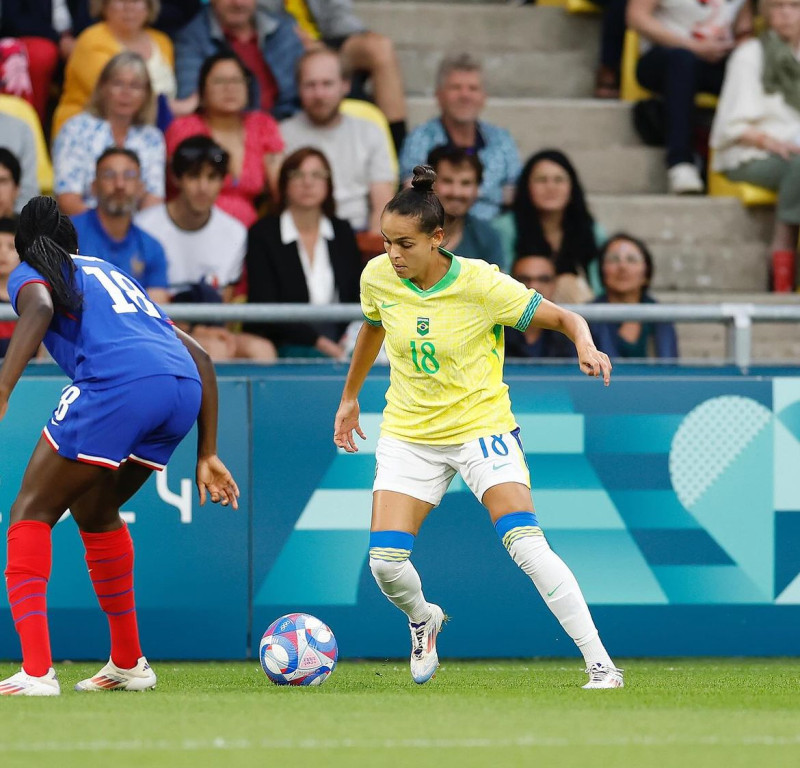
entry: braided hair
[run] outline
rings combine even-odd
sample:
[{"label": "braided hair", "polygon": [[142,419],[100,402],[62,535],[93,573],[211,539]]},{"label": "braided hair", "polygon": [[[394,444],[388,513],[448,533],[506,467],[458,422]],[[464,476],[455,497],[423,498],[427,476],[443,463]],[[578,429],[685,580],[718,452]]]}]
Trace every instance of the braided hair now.
[{"label": "braided hair", "polygon": [[45,196],[35,196],[25,205],[20,215],[15,240],[15,246],[21,261],[29,264],[41,274],[50,286],[52,299],[55,311],[63,314],[76,311],[82,306],[82,297],[75,284],[74,275],[77,269],[69,253],[77,251],[77,234],[69,218],[59,212],[55,199]]}]

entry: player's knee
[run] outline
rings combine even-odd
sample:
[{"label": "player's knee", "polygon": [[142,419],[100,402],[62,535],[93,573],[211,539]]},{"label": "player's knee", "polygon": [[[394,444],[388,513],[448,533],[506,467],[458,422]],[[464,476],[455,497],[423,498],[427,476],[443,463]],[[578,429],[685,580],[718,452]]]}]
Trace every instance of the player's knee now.
[{"label": "player's knee", "polygon": [[524,539],[534,539],[542,547],[549,547],[534,512],[521,511],[523,512],[514,512],[501,516],[495,523],[495,531],[506,549],[513,555],[512,549],[515,543]]},{"label": "player's knee", "polygon": [[379,531],[370,533],[369,564],[375,580],[381,584],[394,582],[401,575],[410,556],[413,548],[415,537],[409,533],[398,531]]}]

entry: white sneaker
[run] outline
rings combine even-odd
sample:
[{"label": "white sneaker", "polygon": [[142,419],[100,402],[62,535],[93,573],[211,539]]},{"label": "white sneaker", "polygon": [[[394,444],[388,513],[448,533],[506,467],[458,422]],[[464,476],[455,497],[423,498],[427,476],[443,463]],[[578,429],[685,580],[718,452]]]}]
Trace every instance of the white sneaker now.
[{"label": "white sneaker", "polygon": [[131,669],[122,669],[116,666],[111,660],[94,676],[79,682],[75,686],[75,691],[104,691],[108,690],[143,691],[156,687],[157,678],[145,657],[141,657],[135,667]]},{"label": "white sneaker", "polygon": [[620,688],[624,687],[623,670],[610,666],[599,663],[594,663],[584,671],[589,675],[589,682],[581,687],[584,689],[605,689]]},{"label": "white sneaker", "polygon": [[0,683],[0,695],[17,696],[60,696],[60,685],[55,672],[51,666],[46,675],[39,677],[28,675],[23,669]]},{"label": "white sneaker", "polygon": [[431,611],[430,619],[417,624],[409,623],[412,643],[412,650],[410,660],[411,675],[414,681],[419,684],[424,684],[433,677],[439,665],[438,655],[436,649],[436,638],[446,618],[441,608],[434,604],[427,604]]},{"label": "white sneaker", "polygon": [[700,194],[704,192],[704,187],[702,179],[695,165],[688,162],[679,163],[669,168],[667,172],[668,178],[668,185],[670,193],[678,195],[685,194]]}]

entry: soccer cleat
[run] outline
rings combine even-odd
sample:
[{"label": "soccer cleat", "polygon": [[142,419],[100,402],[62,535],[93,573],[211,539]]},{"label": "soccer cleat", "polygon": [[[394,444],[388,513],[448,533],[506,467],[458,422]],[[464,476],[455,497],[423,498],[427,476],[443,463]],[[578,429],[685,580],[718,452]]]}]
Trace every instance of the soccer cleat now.
[{"label": "soccer cleat", "polygon": [[122,669],[116,666],[111,659],[95,676],[75,684],[75,691],[102,691],[109,690],[132,691],[143,691],[156,687],[157,678],[145,657],[141,657],[135,667],[131,669]]},{"label": "soccer cleat", "polygon": [[624,687],[623,670],[617,668],[613,666],[606,665],[599,663],[594,663],[584,671],[589,675],[589,682],[581,687],[584,689],[605,689],[620,688]]},{"label": "soccer cleat", "polygon": [[412,642],[412,650],[410,660],[411,675],[414,681],[419,684],[424,684],[433,677],[439,665],[438,655],[436,649],[436,638],[446,618],[441,608],[434,604],[427,604],[431,611],[431,617],[422,623],[409,623]]},{"label": "soccer cleat", "polygon": [[28,675],[23,669],[0,683],[0,695],[15,696],[55,696],[60,695],[60,685],[54,670],[51,666],[46,675],[39,677]]}]

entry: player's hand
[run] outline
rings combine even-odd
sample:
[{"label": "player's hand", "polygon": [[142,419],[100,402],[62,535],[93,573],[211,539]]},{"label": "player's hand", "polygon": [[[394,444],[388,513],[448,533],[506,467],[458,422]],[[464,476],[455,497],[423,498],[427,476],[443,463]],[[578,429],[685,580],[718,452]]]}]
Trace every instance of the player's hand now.
[{"label": "player's hand", "polygon": [[220,459],[215,455],[198,458],[196,473],[196,481],[200,498],[200,506],[204,505],[207,492],[213,503],[221,502],[223,506],[231,505],[234,509],[238,509],[239,489],[231,474]]},{"label": "player's hand", "polygon": [[365,440],[366,436],[360,427],[359,420],[360,410],[359,405],[357,400],[346,401],[344,399],[340,404],[335,417],[334,438],[334,443],[339,447],[350,453],[358,452],[358,448],[354,440],[353,431],[357,433],[361,439]]},{"label": "player's hand", "polygon": [[609,385],[611,376],[612,366],[608,356],[604,353],[597,350],[595,346],[591,345],[583,345],[578,348],[579,365],[582,372],[589,376],[597,377],[602,376],[605,386]]}]

